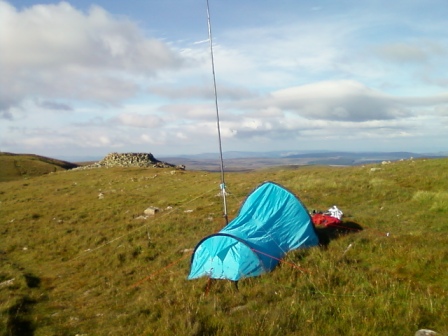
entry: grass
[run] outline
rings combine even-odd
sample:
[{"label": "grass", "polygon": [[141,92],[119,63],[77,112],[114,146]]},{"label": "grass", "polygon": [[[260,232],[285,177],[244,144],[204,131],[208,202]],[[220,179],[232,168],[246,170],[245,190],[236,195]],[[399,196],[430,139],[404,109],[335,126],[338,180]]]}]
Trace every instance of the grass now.
[{"label": "grass", "polygon": [[43,175],[77,167],[78,165],[76,164],[32,154],[17,154],[0,152],[0,182],[9,181]]},{"label": "grass", "polygon": [[[222,199],[218,197],[220,174],[197,171],[173,172],[169,169],[118,168],[64,171],[37,176],[4,176],[0,185],[0,335],[237,335],[411,335],[423,327],[448,335],[448,200],[447,159],[427,160],[410,160],[388,164],[347,167],[301,167],[297,169],[273,168],[248,172],[226,174],[228,212],[230,220],[237,215],[241,203],[250,191],[265,180],[277,182],[294,192],[309,209],[325,210],[335,204],[345,212],[344,223],[362,226],[362,231],[343,234],[333,232],[328,246],[290,252],[282,263],[272,273],[240,281],[238,290],[228,281],[187,280],[191,250],[203,237],[221,229],[224,225]],[[143,213],[150,205],[161,209],[154,217],[143,218]]]}]

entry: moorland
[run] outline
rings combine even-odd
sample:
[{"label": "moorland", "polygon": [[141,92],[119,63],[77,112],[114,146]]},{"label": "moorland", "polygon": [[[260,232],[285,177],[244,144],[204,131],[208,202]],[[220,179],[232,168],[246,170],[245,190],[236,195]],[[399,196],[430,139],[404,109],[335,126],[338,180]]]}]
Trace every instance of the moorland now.
[{"label": "moorland", "polygon": [[[239,281],[238,288],[226,280],[211,282],[207,279],[187,280],[192,250],[202,238],[221,229],[224,225],[220,173],[201,170],[181,171],[168,168],[123,168],[71,169],[80,165],[54,159],[1,153],[0,164],[0,335],[344,335],[414,335],[418,329],[433,329],[443,336],[448,334],[448,162],[447,158],[415,159],[341,167],[320,165],[269,167],[226,173],[227,207],[230,220],[234,218],[248,193],[265,180],[279,183],[295,194],[309,210],[324,210],[336,204],[344,213],[343,223],[358,230],[315,228],[327,242],[320,246],[290,252],[273,272]],[[160,209],[155,215],[144,214],[148,207]]]}]

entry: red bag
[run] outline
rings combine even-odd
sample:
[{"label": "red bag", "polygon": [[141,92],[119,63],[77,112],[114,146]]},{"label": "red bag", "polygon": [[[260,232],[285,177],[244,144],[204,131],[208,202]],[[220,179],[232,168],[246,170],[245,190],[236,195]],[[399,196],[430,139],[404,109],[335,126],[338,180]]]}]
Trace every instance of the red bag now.
[{"label": "red bag", "polygon": [[332,216],[320,213],[317,213],[312,215],[312,220],[314,225],[322,225],[326,227],[329,226],[337,226],[343,222],[339,219],[335,217],[332,217]]}]

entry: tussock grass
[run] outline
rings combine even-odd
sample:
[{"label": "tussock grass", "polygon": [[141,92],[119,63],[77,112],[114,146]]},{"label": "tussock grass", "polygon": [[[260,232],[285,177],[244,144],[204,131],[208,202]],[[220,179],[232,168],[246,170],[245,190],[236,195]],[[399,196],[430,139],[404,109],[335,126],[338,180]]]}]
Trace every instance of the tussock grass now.
[{"label": "tussock grass", "polygon": [[446,212],[448,209],[448,192],[444,191],[433,192],[431,191],[424,191],[418,190],[413,196],[413,200],[414,200],[424,206],[427,206],[428,211],[441,212]]},{"label": "tussock grass", "polygon": [[[204,237],[224,227],[222,200],[219,196],[220,174],[197,171],[173,174],[170,170],[150,168],[113,168],[61,172],[0,183],[0,335],[275,335],[413,335],[417,329],[426,328],[448,335],[448,240],[447,199],[448,181],[444,178],[448,159],[399,161],[390,164],[349,167],[301,167],[297,169],[267,169],[258,171],[226,174],[229,219],[234,218],[248,193],[263,181],[270,180],[281,184],[299,196],[308,209],[324,210],[335,204],[345,212],[344,222],[350,229],[327,232],[328,246],[290,252],[273,272],[259,277],[240,280],[238,289],[228,281],[186,280],[192,249]],[[160,210],[155,216],[144,217],[143,211],[152,205]]]}]

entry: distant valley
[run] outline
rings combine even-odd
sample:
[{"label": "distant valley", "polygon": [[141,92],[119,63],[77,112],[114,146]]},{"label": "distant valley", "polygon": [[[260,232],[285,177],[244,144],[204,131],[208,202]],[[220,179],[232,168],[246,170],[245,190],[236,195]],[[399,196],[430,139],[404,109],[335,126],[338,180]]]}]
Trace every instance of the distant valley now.
[{"label": "distant valley", "polygon": [[[298,166],[311,165],[340,166],[352,166],[387,161],[407,160],[413,158],[439,158],[448,157],[448,152],[438,153],[389,152],[352,152],[320,151],[274,151],[264,152],[231,151],[223,153],[224,170],[229,171],[248,171],[274,167],[294,168]],[[10,165],[11,171],[20,171],[21,164],[16,160],[30,159],[36,167],[37,161],[43,161],[45,168],[41,162],[38,170],[43,170],[47,172],[62,169],[69,169],[101,161],[105,157],[95,156],[58,156],[54,158],[43,157],[35,154],[0,153],[4,161],[8,158],[9,163],[3,162],[3,171]],[[155,151],[150,153],[158,160],[175,165],[185,165],[187,170],[221,171],[220,157],[218,153],[206,153],[190,155],[178,155],[168,156],[160,155]],[[28,166],[27,173],[31,173]]]},{"label": "distant valley", "polygon": [[[290,151],[258,152],[227,152],[223,153],[224,167],[226,171],[242,171],[281,166],[292,167],[303,165],[320,165],[349,166],[366,164],[387,161],[394,161],[405,160],[413,158],[438,158],[447,157],[448,153],[427,153],[427,154],[407,152],[343,152],[321,151],[298,152]],[[203,153],[205,154],[176,156],[170,157],[161,157],[157,159],[175,164],[183,164],[190,170],[197,170],[220,171],[220,159],[218,153]]]}]

